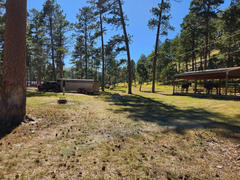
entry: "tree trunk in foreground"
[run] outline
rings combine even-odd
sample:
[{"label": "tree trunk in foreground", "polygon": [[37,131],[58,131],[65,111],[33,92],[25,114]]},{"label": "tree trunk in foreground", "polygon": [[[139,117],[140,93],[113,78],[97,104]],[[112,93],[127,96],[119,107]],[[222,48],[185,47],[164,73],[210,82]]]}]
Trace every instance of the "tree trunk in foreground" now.
[{"label": "tree trunk in foreground", "polygon": [[163,6],[164,0],[162,0],[161,3],[161,7],[160,12],[158,25],[157,30],[156,42],[155,47],[155,51],[154,55],[153,64],[152,71],[153,75],[152,79],[153,77],[152,86],[152,93],[155,93],[155,86],[156,70],[156,66],[158,54],[159,38],[160,33],[160,29],[161,25],[162,17]]},{"label": "tree trunk in foreground", "polygon": [[7,130],[20,124],[24,120],[26,112],[26,18],[27,0],[7,0],[6,5],[6,21],[5,40],[4,51],[3,72],[3,76],[0,89],[0,132],[3,133],[3,131]]},{"label": "tree trunk in foreground", "polygon": [[124,14],[123,13],[121,0],[118,0],[119,7],[120,11],[121,21],[124,34],[125,41],[127,54],[128,62],[128,67],[127,65],[128,71],[128,94],[132,94],[132,73],[131,60],[130,56],[129,41],[128,35],[126,30],[126,26],[124,18]]}]

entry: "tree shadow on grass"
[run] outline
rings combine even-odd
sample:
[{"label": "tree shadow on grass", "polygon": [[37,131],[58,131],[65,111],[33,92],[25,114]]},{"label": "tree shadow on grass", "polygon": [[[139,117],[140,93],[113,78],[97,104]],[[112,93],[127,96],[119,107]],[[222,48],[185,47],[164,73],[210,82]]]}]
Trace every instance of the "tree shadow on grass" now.
[{"label": "tree shadow on grass", "polygon": [[[140,92],[147,93],[152,93],[152,91],[150,90],[143,90]],[[165,91],[156,90],[158,91],[155,91],[155,94],[159,94]]]},{"label": "tree shadow on grass", "polygon": [[20,121],[18,117],[13,118],[13,120],[11,124],[7,123],[8,122],[3,123],[3,121],[0,125],[0,140],[12,132],[19,126],[23,123],[29,123],[33,121],[36,121],[27,115],[25,115],[25,117],[21,120]]},{"label": "tree shadow on grass", "polygon": [[177,107],[172,105],[168,105],[160,101],[156,101],[150,98],[148,98],[138,95],[133,95],[129,96],[122,96],[122,99],[115,101],[108,99],[106,100],[110,101],[119,107],[113,110],[116,113],[120,113],[129,112],[128,117],[136,121],[140,121],[151,122],[158,124],[160,126],[173,127],[170,129],[177,133],[184,134],[186,130],[191,129],[215,129],[218,135],[233,139],[240,140],[240,126],[236,125],[239,121],[238,122],[236,118],[232,119],[225,116],[219,113],[213,113],[201,108],[180,109]]},{"label": "tree shadow on grass", "polygon": [[0,140],[4,137],[9,134],[21,124],[19,123],[20,124],[15,124],[9,127],[8,127],[1,125],[0,128]]},{"label": "tree shadow on grass", "polygon": [[162,95],[173,96],[186,96],[195,98],[204,99],[213,99],[217,100],[230,101],[240,101],[240,96],[222,95],[205,94],[201,94],[187,93],[189,94],[185,93],[180,93],[176,94],[164,94]]},{"label": "tree shadow on grass", "polygon": [[53,92],[49,92],[37,91],[27,91],[26,96],[29,97],[54,97],[58,96],[58,94]]}]

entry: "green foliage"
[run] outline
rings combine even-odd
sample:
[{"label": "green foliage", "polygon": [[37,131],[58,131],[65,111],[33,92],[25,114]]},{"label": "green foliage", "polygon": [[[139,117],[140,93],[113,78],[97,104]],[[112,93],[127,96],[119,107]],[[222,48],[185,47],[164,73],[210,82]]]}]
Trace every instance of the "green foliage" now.
[{"label": "green foliage", "polygon": [[141,55],[140,59],[138,60],[137,67],[137,76],[138,74],[137,78],[139,82],[139,84],[142,84],[148,81],[149,77],[149,76],[147,68],[148,65],[146,64],[148,63],[147,58],[145,55]]},{"label": "green foliage", "polygon": [[167,83],[168,83],[173,80],[173,76],[175,75],[177,71],[176,66],[176,58],[179,58],[177,52],[179,47],[178,44],[178,39],[176,38],[173,40],[166,39],[165,41],[159,48],[158,55],[159,53],[157,64],[157,80],[160,81]]},{"label": "green foliage", "polygon": [[196,0],[192,0],[190,7],[190,10],[195,13],[202,18],[204,19],[202,20],[210,19],[211,17],[213,18],[217,18],[217,7],[224,3],[224,0],[200,0],[202,1]]},{"label": "green foliage", "polygon": [[46,0],[41,11],[35,9],[31,9],[28,13],[27,30],[27,64],[28,70],[27,79],[30,81],[37,81],[38,84],[45,80],[53,80],[58,77],[63,77],[64,58],[67,52],[67,39],[66,34],[69,30],[71,24],[66,20],[66,16],[60,6],[55,0]]},{"label": "green foliage", "polygon": [[214,25],[213,20],[218,18],[218,7],[225,2],[222,0],[201,0],[203,1],[196,0],[192,0],[190,7],[190,13],[191,11],[194,15],[195,13],[196,21],[200,22],[199,23],[199,28],[200,32],[204,35],[205,40],[204,41],[205,45],[204,43],[204,69],[207,69],[207,57],[211,51],[211,47],[209,47],[209,41],[212,40],[213,40],[214,35],[211,33],[214,33],[216,30]]},{"label": "green foliage", "polygon": [[27,59],[28,75],[29,75],[28,79],[31,81],[35,79],[36,80],[37,80],[39,84],[44,78],[46,74],[47,53],[46,50],[45,43],[46,39],[44,26],[41,17],[41,12],[37,11],[36,9],[32,9],[29,13],[28,21],[27,42]]},{"label": "green foliage", "polygon": [[159,44],[159,36],[162,35],[166,35],[168,34],[168,30],[174,30],[174,29],[169,23],[170,17],[171,17],[169,13],[170,9],[170,4],[169,0],[161,0],[161,3],[158,3],[158,7],[155,7],[151,9],[151,13],[153,14],[153,18],[149,20],[148,25],[151,29],[157,28],[156,38],[154,54],[152,70],[152,91],[154,94],[155,90],[155,84],[157,63]]},{"label": "green foliage", "polygon": [[[224,1],[210,0],[205,0],[201,1],[193,0],[190,7],[190,12],[185,17],[181,25],[181,33],[172,40],[167,40],[161,44],[158,49],[157,66],[156,70],[157,76],[157,80],[166,83],[171,82],[175,74],[179,72],[203,69],[203,62],[202,60],[207,58],[207,68],[210,69],[236,66],[240,66],[240,59],[239,42],[240,34],[239,30],[240,26],[240,10],[239,1],[232,1],[232,2],[229,8],[223,11],[219,11],[218,8]],[[148,61],[152,62],[154,58],[154,51],[148,57]],[[157,24],[156,21],[152,21],[153,26]],[[155,14],[160,11],[154,10]]]},{"label": "green foliage", "polygon": [[[183,62],[186,64],[186,71],[188,71],[188,64],[191,59],[192,61],[192,66],[191,70],[193,70],[193,72],[196,68],[195,64],[196,58],[196,51],[194,51],[198,44],[199,44],[199,40],[201,37],[200,31],[199,28],[199,22],[195,20],[197,19],[196,14],[195,14],[191,12],[187,15],[186,15],[181,26],[182,28],[180,38],[180,44],[182,48],[181,49],[182,53],[185,53],[179,57],[179,58],[183,60],[179,60]],[[184,52],[189,52],[191,53],[186,53]]]},{"label": "green foliage", "polygon": [[97,35],[96,34],[98,26],[93,22],[97,21],[94,13],[90,7],[84,7],[79,10],[79,14],[77,16],[78,21],[75,25],[75,33],[77,37],[73,54],[72,62],[77,68],[76,70],[79,77],[80,74],[81,78],[93,78],[94,71],[96,71],[93,66],[95,62],[93,58],[98,52],[95,47]]},{"label": "green foliage", "polygon": [[[154,29],[157,28],[159,23],[161,23],[161,30],[160,34],[162,35],[166,35],[168,34],[168,30],[174,30],[174,26],[173,28],[169,23],[169,21],[171,17],[170,13],[169,15],[170,9],[170,2],[167,0],[164,3],[163,1],[163,5],[160,3],[158,3],[158,7],[155,7],[151,9],[151,12],[153,16],[154,17],[150,19],[148,23],[148,25],[150,29]],[[158,18],[162,17],[161,18],[161,19]]]},{"label": "green foliage", "polygon": [[162,69],[160,76],[162,82],[166,84],[167,84],[171,83],[174,79],[174,77],[176,74],[176,66],[175,66],[171,63],[170,62],[167,66]]},{"label": "green foliage", "polygon": [[221,34],[221,41],[217,44],[217,48],[219,49],[221,54],[223,54],[222,59],[223,62],[222,66],[226,67],[231,67],[236,65],[239,66],[240,64],[240,57],[239,46],[240,30],[239,32],[240,26],[240,9],[239,2],[236,2],[232,1],[231,6],[226,10],[221,13],[220,16],[218,23],[218,30]]},{"label": "green foliage", "polygon": [[58,77],[62,77],[63,75],[63,68],[64,64],[63,60],[65,55],[67,51],[66,42],[67,41],[66,34],[69,29],[69,23],[66,19],[66,15],[64,15],[59,4],[57,4],[56,0],[46,0],[46,1],[43,6],[43,9],[41,13],[41,19],[44,25],[45,29],[46,39],[47,37],[46,45],[49,50],[47,53],[48,57],[50,61],[52,62],[48,64],[52,67],[51,73],[52,75],[52,80],[54,80]]},{"label": "green foliage", "polygon": [[[64,73],[64,59],[68,53],[68,46],[69,40],[66,35],[68,31],[73,30],[69,27],[73,26],[75,32],[72,37],[75,44],[72,54],[72,63],[74,67],[66,72],[64,77],[81,78],[93,78],[99,80],[106,74],[106,83],[114,85],[119,82],[128,82],[131,74],[133,80],[137,80],[141,84],[145,82],[153,81],[153,69],[156,69],[156,81],[161,82],[168,83],[172,81],[174,75],[179,72],[197,70],[203,69],[203,60],[207,60],[207,68],[216,68],[236,66],[240,66],[240,53],[239,49],[240,27],[240,4],[239,0],[231,0],[231,4],[229,8],[223,11],[219,11],[218,7],[223,3],[223,0],[192,0],[189,13],[185,16],[181,25],[181,32],[172,40],[167,39],[159,43],[160,37],[168,34],[168,30],[173,30],[173,27],[168,23],[171,17],[170,12],[170,0],[164,0],[151,10],[153,17],[149,20],[148,25],[151,30],[159,27],[159,32],[156,39],[156,51],[151,52],[148,56],[142,56],[136,64],[129,57],[122,59],[122,53],[128,50],[127,45],[131,42],[130,37],[123,25],[127,22],[128,18],[120,8],[124,2],[121,0],[89,0],[86,7],[81,8],[77,16],[77,23],[71,24],[66,20],[66,16],[56,0],[46,0],[41,11],[33,9],[28,12],[27,33],[27,55],[28,79],[40,82],[44,80],[52,80],[56,77],[63,77]],[[0,77],[2,64],[5,23],[5,8],[4,6],[5,0],[0,0]],[[123,30],[123,33],[116,32],[111,38],[106,39],[109,27],[113,27],[119,30]],[[105,70],[104,75],[98,72],[104,68]],[[127,68],[129,64],[132,67],[130,71]],[[100,37],[102,42],[100,47]]]}]

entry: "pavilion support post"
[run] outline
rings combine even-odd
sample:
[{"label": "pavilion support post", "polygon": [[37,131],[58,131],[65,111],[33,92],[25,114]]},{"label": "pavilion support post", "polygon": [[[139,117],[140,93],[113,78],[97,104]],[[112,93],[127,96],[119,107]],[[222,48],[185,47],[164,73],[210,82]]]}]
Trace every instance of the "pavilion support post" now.
[{"label": "pavilion support post", "polygon": [[234,85],[234,96],[236,96],[237,92],[237,87],[238,86]]},{"label": "pavilion support post", "polygon": [[229,72],[226,72],[226,78],[225,91],[225,95],[228,95],[228,86],[229,76]]},{"label": "pavilion support post", "polygon": [[197,92],[197,80],[195,80],[195,81],[194,94],[198,93]]},{"label": "pavilion support post", "polygon": [[221,88],[222,82],[220,78],[219,80],[218,90],[217,94],[220,95],[221,95]]},{"label": "pavilion support post", "polygon": [[175,93],[175,80],[173,80],[173,96]]}]

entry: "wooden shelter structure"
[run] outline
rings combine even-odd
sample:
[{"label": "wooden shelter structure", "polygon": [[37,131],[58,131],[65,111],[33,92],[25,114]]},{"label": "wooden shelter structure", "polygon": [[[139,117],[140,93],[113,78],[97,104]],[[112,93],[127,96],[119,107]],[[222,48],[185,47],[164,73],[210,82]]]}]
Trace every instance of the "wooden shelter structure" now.
[{"label": "wooden shelter structure", "polygon": [[[205,80],[203,81],[210,80],[219,80],[220,83],[222,80],[225,81],[225,95],[229,94],[228,93],[229,78],[230,79],[240,79],[240,67],[230,67],[232,68],[227,68],[213,69],[198,71],[194,71],[182,73],[176,75],[175,78],[176,79],[190,80],[194,80],[195,82],[195,86],[194,91],[196,94],[197,90],[197,81],[200,80]],[[173,93],[175,93],[175,84],[174,87]]]}]

